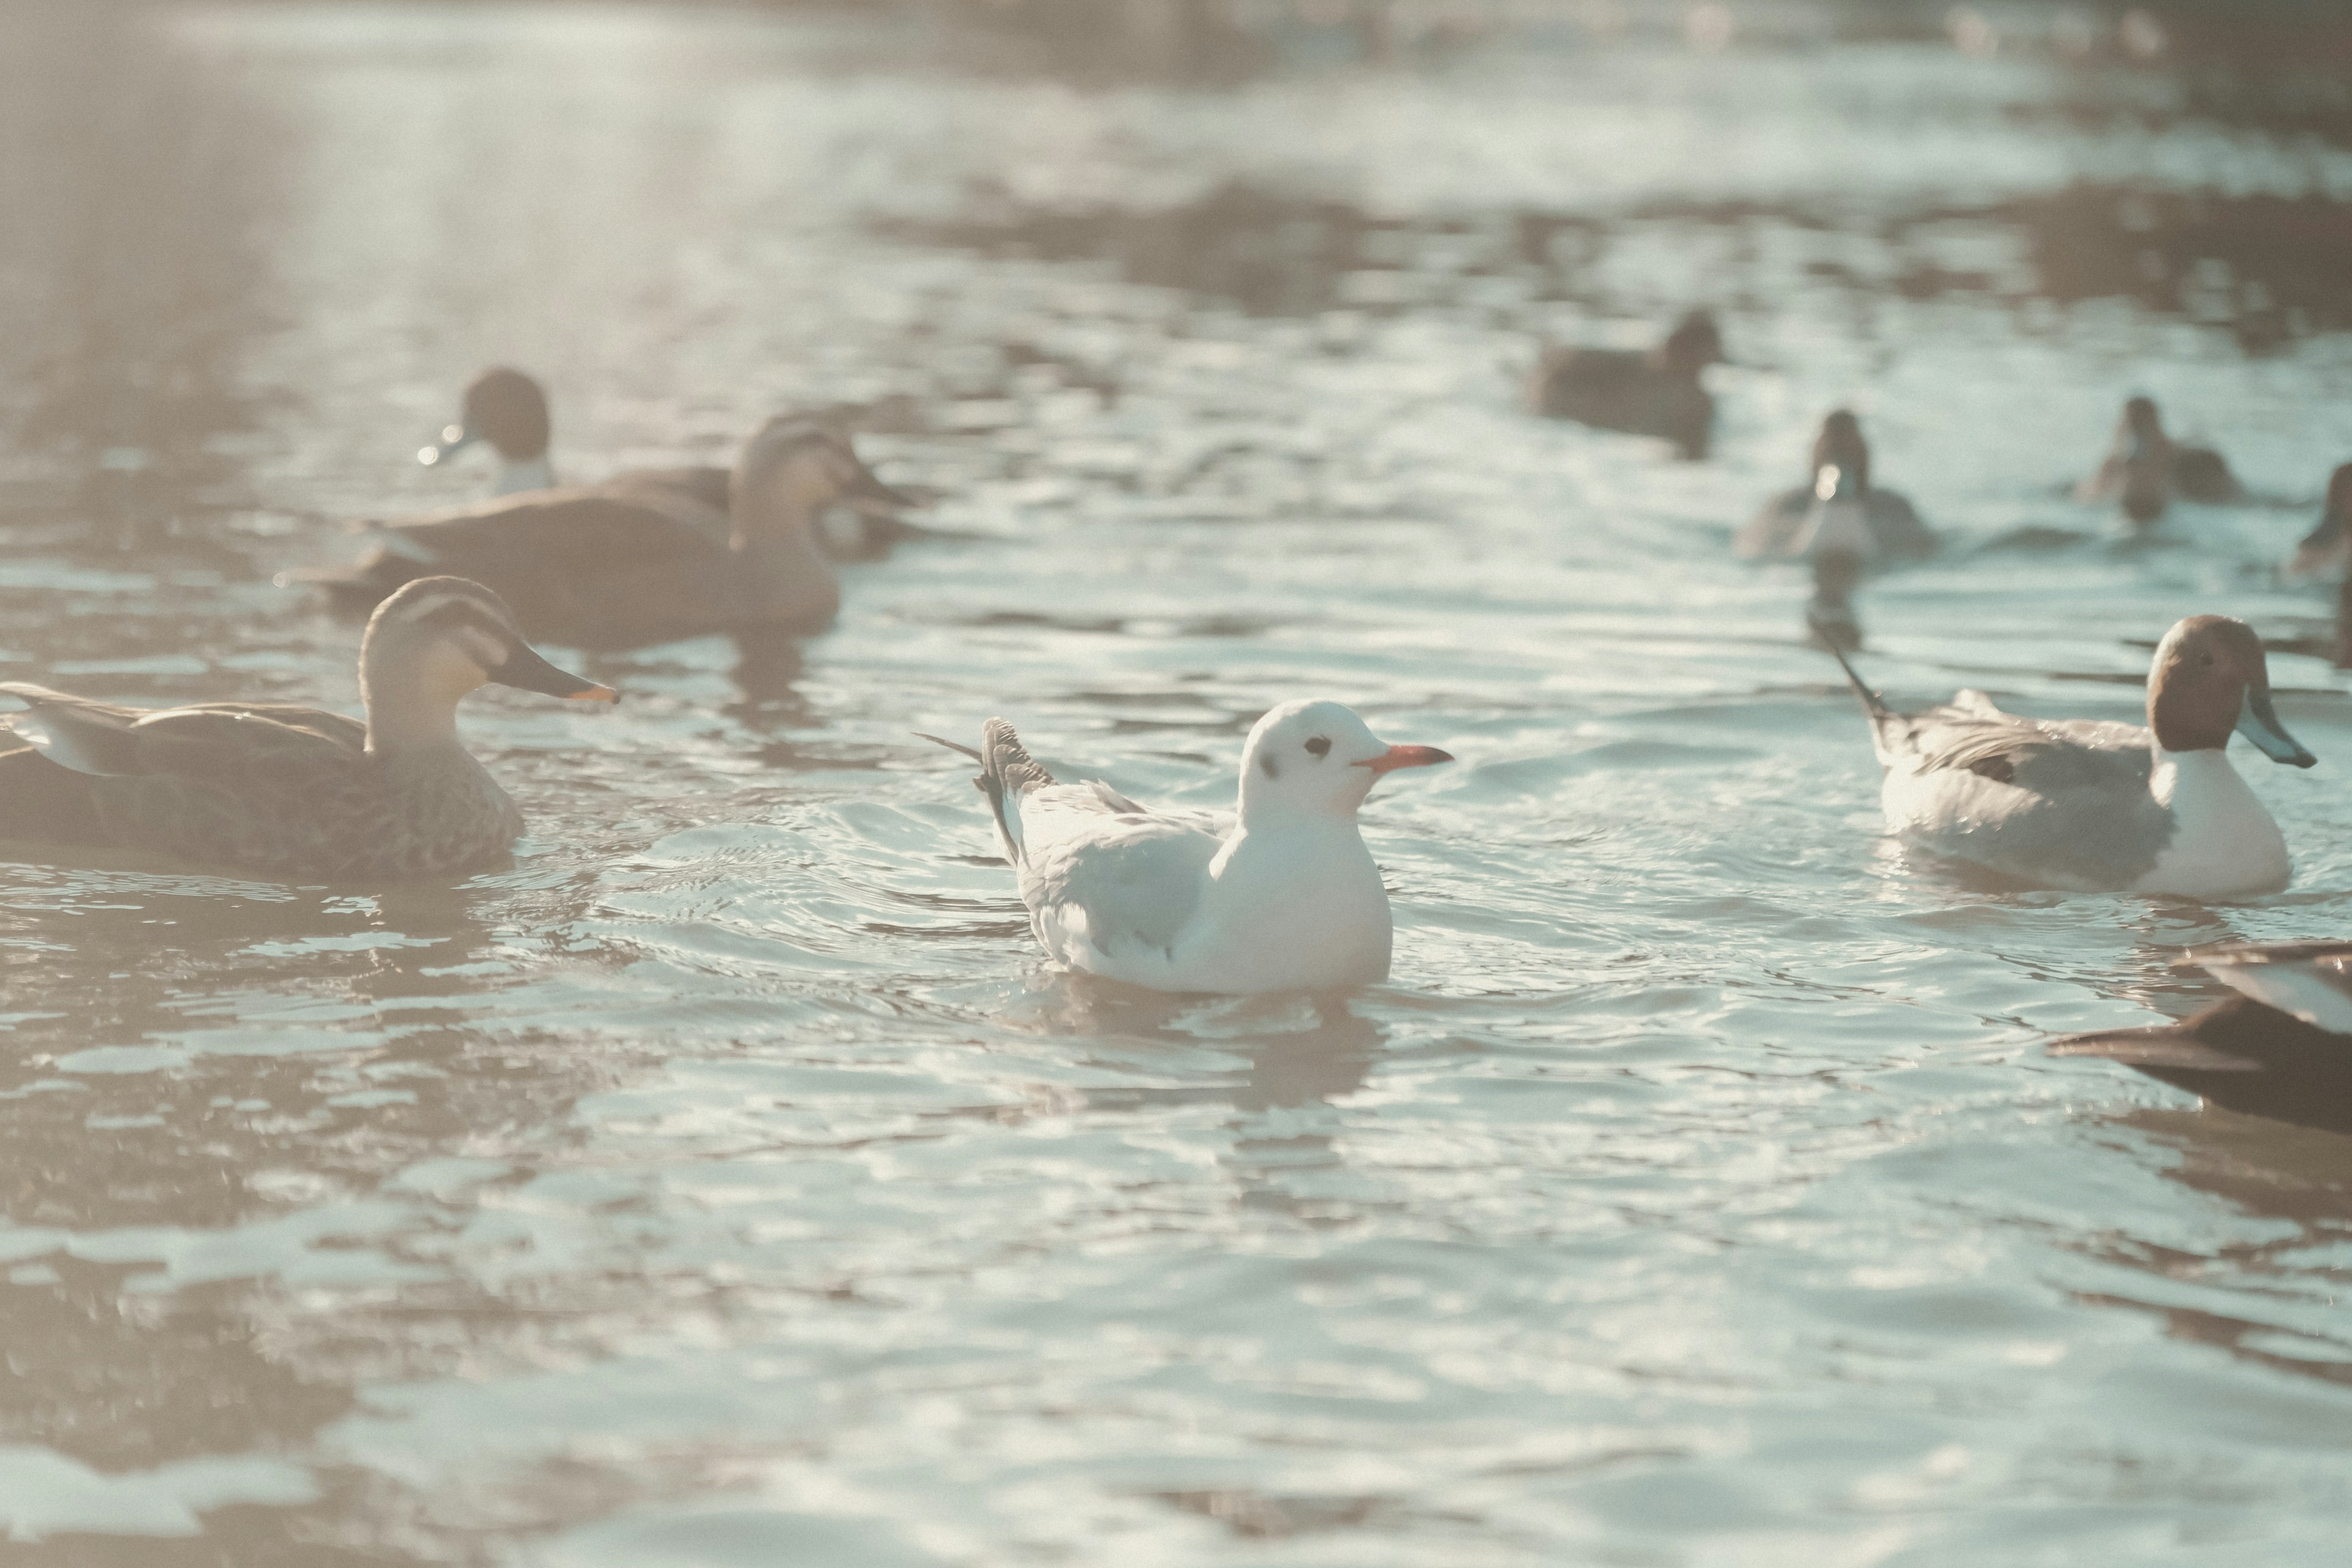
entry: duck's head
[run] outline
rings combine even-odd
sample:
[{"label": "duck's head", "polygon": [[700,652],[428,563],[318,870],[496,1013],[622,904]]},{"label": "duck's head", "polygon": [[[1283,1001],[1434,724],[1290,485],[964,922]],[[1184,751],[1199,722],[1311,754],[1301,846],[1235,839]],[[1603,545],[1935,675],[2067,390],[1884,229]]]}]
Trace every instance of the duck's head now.
[{"label": "duck's head", "polygon": [[1833,465],[1852,478],[1858,491],[1868,490],[1870,454],[1856,416],[1849,410],[1840,408],[1825,416],[1814,444],[1811,467],[1818,477],[1824,467]]},{"label": "duck's head", "polygon": [[487,442],[509,463],[531,463],[545,458],[551,440],[551,418],[544,391],[531,376],[509,367],[497,365],[478,374],[465,390],[459,423],[446,427],[439,441],[420,450],[417,460],[427,466],[438,465],[476,442]]},{"label": "duck's head", "polygon": [[612,702],[617,699],[613,689],[555,667],[530,647],[508,605],[495,592],[474,581],[451,575],[413,579],[380,604],[368,623],[362,644],[361,675],[373,725],[380,716],[417,720],[451,714],[461,699],[483,685],[494,683],[570,700]]},{"label": "duck's head", "polygon": [[2273,706],[2264,650],[2259,637],[2242,621],[2220,616],[2197,616],[2178,622],[2158,647],[2151,668],[2147,707],[2149,725],[2160,747],[2173,752],[2224,749],[2233,732],[2243,736],[2273,761],[2307,769],[2318,761],[2284,729]]},{"label": "duck's head", "polygon": [[735,466],[730,492],[736,528],[748,540],[805,531],[824,510],[838,503],[871,502],[906,508],[916,504],[912,498],[881,481],[859,458],[845,434],[822,420],[803,414],[772,416],[747,442]]},{"label": "duck's head", "polygon": [[1400,769],[1432,765],[1454,760],[1449,753],[1426,746],[1391,745],[1376,738],[1360,716],[1346,705],[1329,700],[1302,700],[1277,706],[1260,718],[1244,745],[1241,774],[1241,806],[1245,821],[1275,813],[1346,817],[1353,815],[1381,774]]},{"label": "duck's head", "polygon": [[1713,315],[1706,310],[1694,310],[1685,314],[1661,345],[1660,355],[1665,368],[1680,374],[1696,374],[1699,371],[1724,359],[1722,336]]},{"label": "duck's head", "polygon": [[2299,574],[2314,572],[2346,559],[2348,546],[2352,546],[2352,462],[2339,466],[2331,476],[2321,520],[2299,542],[2289,570]]},{"label": "duck's head", "polygon": [[2167,439],[2158,406],[2151,397],[2142,395],[2130,397],[2124,406],[2118,431],[2119,441],[2125,455],[2128,458],[2142,450],[2156,447]]}]

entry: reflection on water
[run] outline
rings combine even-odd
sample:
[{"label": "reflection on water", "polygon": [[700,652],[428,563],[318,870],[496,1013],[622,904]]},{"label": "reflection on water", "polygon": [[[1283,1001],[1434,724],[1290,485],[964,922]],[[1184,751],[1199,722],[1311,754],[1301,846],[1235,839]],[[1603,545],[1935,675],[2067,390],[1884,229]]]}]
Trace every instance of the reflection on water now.
[{"label": "reflection on water", "polygon": [[[1016,4],[987,10],[521,6],[16,7],[0,19],[0,673],[143,703],[232,693],[353,708],[356,632],[268,577],[350,552],[343,520],[423,512],[477,482],[409,459],[481,363],[527,364],[552,389],[562,473],[719,460],[778,407],[854,408],[862,452],[939,498],[915,536],[845,565],[841,625],[807,643],[701,639],[590,662],[625,699],[607,716],[486,692],[460,722],[531,822],[512,868],[460,883],[322,890],[12,848],[0,861],[1,1508],[14,1560],[56,1564],[1085,1563],[1118,1550],[1182,1563],[2018,1562],[2063,1536],[2084,1562],[2212,1539],[2264,1563],[2334,1563],[2343,1523],[2345,1143],[2209,1112],[2122,1068],[2042,1057],[2043,1037],[2197,1006],[2180,946],[2341,932],[2352,712],[2324,661],[2278,657],[2282,712],[2326,765],[2249,773],[2299,855],[2292,892],[2233,909],[1969,888],[1879,846],[1863,721],[1797,626],[1807,584],[1729,560],[1731,529],[1794,478],[1826,408],[1860,410],[1881,472],[1951,534],[1951,551],[1870,588],[1871,675],[1905,703],[1974,684],[2029,713],[2132,716],[2151,636],[2193,608],[2284,625],[2326,607],[2273,572],[2352,438],[2338,257],[2352,171],[2338,145],[2201,111],[2188,26],[2153,56],[1987,11],[1997,46],[1947,16],[1757,7]],[[1395,981],[1349,998],[1154,999],[1045,973],[963,763],[912,737],[1013,716],[1050,766],[1160,802],[1222,806],[1249,722],[1299,691],[1329,692],[1465,761],[1367,809],[1401,927]],[[1695,302],[1725,317],[1716,458],[1682,466],[1643,441],[1523,417],[1513,388],[1539,334],[1632,346]],[[2139,389],[2283,505],[2178,509],[2145,543],[2065,497]]]}]

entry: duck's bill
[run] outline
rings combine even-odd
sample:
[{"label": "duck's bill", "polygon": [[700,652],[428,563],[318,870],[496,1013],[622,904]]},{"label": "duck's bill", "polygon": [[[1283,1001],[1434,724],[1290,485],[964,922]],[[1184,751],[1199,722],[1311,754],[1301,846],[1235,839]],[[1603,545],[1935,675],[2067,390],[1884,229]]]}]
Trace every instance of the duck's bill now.
[{"label": "duck's bill", "polygon": [[2273,761],[2306,769],[2315,765],[2318,760],[2287,732],[2278,719],[2267,689],[2249,689],[2235,731]]},{"label": "duck's bill", "polygon": [[853,477],[841,493],[847,500],[877,503],[897,509],[913,509],[920,504],[916,498],[884,482],[868,468],[860,464]]},{"label": "duck's bill", "polygon": [[531,649],[519,647],[492,679],[499,684],[572,700],[617,702],[617,694],[613,689],[566,671],[549,662]]},{"label": "duck's bill", "polygon": [[1433,747],[1412,745],[1392,745],[1381,755],[1353,764],[1370,769],[1377,775],[1402,769],[1428,766],[1452,762],[1455,759],[1449,753]]},{"label": "duck's bill", "polygon": [[2289,571],[2299,574],[2317,572],[2345,556],[2347,552],[2347,520],[2341,512],[2331,510],[2324,516],[2319,524],[2298,542]]},{"label": "duck's bill", "polygon": [[421,465],[430,467],[441,465],[481,438],[478,433],[466,426],[454,425],[445,428],[440,440],[419,450],[417,459]]}]

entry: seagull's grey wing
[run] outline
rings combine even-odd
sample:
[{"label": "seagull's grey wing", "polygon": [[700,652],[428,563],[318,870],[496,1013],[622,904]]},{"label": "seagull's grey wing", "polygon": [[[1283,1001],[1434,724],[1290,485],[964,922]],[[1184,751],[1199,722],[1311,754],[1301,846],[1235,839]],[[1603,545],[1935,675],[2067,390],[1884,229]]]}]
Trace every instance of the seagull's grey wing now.
[{"label": "seagull's grey wing", "polygon": [[1213,819],[1195,813],[1150,813],[1099,786],[1065,785],[1034,793],[1022,804],[1027,837],[1021,889],[1043,941],[1056,952],[1079,941],[1109,956],[1132,948],[1166,950],[1190,921],[1198,905],[1207,868],[1223,844]]}]

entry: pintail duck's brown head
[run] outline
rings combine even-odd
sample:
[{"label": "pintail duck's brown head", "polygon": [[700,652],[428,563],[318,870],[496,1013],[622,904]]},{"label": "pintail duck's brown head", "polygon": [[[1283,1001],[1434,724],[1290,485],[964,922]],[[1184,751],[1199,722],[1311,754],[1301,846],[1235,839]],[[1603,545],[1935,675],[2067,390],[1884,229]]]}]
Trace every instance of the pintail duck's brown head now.
[{"label": "pintail duck's brown head", "polygon": [[2259,637],[2241,620],[2210,615],[2189,617],[2176,624],[2158,646],[2152,663],[2147,707],[2149,726],[2160,748],[2175,753],[2225,749],[2232,733],[2242,735],[2272,760],[2305,769],[2318,761],[2284,729],[2273,705],[2264,649]]}]

